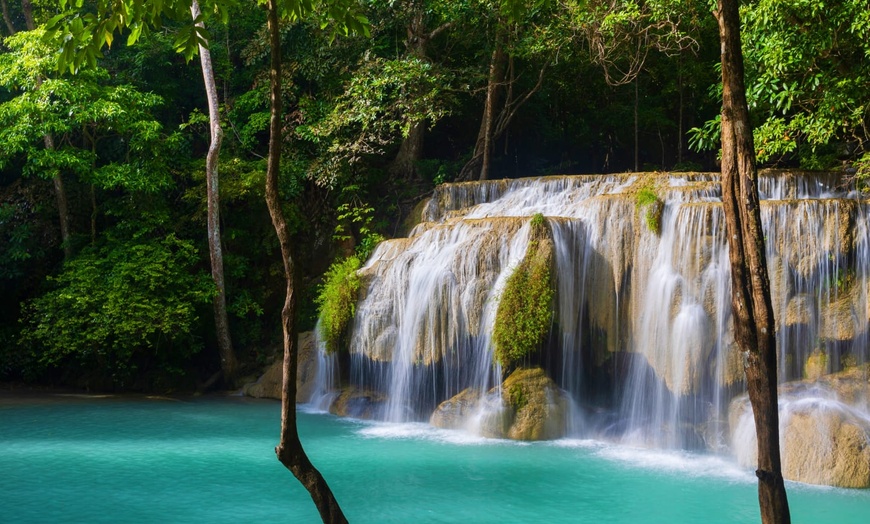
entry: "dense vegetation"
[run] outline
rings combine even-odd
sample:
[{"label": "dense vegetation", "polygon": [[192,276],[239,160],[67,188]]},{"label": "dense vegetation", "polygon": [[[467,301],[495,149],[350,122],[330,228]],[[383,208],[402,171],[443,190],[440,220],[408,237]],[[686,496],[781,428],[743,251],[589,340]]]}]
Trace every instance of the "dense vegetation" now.
[{"label": "dense vegetation", "polygon": [[[205,164],[209,143],[209,120],[199,61],[189,60],[207,36],[218,88],[223,145],[220,158],[221,226],[230,335],[245,372],[263,363],[280,343],[284,280],[279,248],[263,198],[269,130],[269,45],[265,13],[255,3],[203,2],[205,31],[165,12],[153,24],[116,32],[100,53],[76,55],[63,43],[81,43],[88,18],[104,1],[2,0],[0,75],[0,380],[115,388],[160,389],[196,387],[220,368],[211,299]],[[313,329],[319,304],[334,311],[333,338],[340,339],[348,309],[343,293],[322,277],[333,260],[363,261],[380,238],[395,235],[415,204],[437,184],[450,181],[559,173],[716,168],[718,146],[719,46],[716,23],[705,0],[603,1],[359,0],[370,35],[337,37],[312,17],[285,24],[281,33],[284,58],[281,195],[296,251],[300,329]],[[861,0],[751,0],[742,7],[748,88],[759,160],[769,165],[846,170],[860,179],[868,170],[868,102],[870,98],[870,12]],[[63,12],[80,22],[67,34],[55,15]]]}]

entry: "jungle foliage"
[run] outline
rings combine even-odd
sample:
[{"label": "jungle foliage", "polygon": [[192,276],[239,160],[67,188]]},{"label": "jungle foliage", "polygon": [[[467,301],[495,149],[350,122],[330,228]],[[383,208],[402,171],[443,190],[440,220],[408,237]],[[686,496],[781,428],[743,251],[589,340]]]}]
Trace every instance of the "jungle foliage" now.
[{"label": "jungle foliage", "polygon": [[[221,230],[229,327],[244,372],[269,358],[281,339],[284,270],[264,197],[269,131],[270,46],[264,10],[255,2],[200,1],[202,28],[193,24],[189,2],[110,2],[102,0],[5,1],[0,51],[0,379],[118,388],[165,389],[202,380],[219,369],[214,324],[210,321],[204,161],[210,140],[199,62],[190,60],[200,43],[209,42],[221,104],[219,117],[223,136],[220,163]],[[394,236],[417,203],[437,184],[480,174],[483,161],[489,178],[634,170],[717,169],[719,96],[717,25],[706,1],[500,0],[331,0],[326,12],[286,11],[280,33],[283,56],[280,197],[296,253],[299,329],[312,329],[319,314],[331,318],[323,332],[336,346],[352,314],[355,271],[382,238]],[[870,14],[863,0],[751,0],[742,6],[747,83],[759,160],[769,166],[846,169],[860,179],[868,174],[868,81]],[[506,298],[527,322],[509,329],[529,335],[515,345],[501,337],[500,362],[522,359],[542,340],[551,279],[544,255],[531,254],[511,280],[539,288],[534,308]],[[651,230],[660,227],[654,199],[642,205]],[[132,11],[116,14],[112,6],[130,4]]]}]

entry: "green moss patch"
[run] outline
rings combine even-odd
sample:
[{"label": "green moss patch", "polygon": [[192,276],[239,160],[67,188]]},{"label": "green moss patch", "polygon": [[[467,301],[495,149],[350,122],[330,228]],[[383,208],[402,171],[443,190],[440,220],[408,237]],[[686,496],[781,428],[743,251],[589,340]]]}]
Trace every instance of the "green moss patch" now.
[{"label": "green moss patch", "polygon": [[527,355],[539,349],[545,340],[550,328],[554,311],[555,284],[553,274],[554,249],[550,231],[544,218],[537,215],[532,218],[532,238],[527,249],[526,255],[508,279],[501,295],[496,315],[493,333],[494,357],[497,362],[506,367],[520,361]]}]

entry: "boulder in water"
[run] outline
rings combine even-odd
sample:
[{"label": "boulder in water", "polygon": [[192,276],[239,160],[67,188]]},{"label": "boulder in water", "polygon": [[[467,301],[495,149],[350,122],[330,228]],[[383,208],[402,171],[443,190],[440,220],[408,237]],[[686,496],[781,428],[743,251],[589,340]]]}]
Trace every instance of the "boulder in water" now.
[{"label": "boulder in water", "polygon": [[[782,394],[780,398],[780,443],[782,458],[783,475],[786,479],[808,483],[853,488],[870,488],[870,418],[865,414],[842,402],[828,398],[835,396],[828,390],[807,387],[802,393],[796,388],[794,392]],[[743,395],[732,402],[730,412],[732,435],[732,444],[739,463],[747,467],[754,467],[757,459],[754,422],[748,399]]]},{"label": "boulder in water", "polygon": [[530,369],[519,369],[509,376],[502,385],[502,393],[504,401],[513,411],[513,419],[505,437],[516,440],[548,440],[564,437],[567,431],[570,403],[566,394],[546,374],[540,367]]},{"label": "boulder in water", "polygon": [[383,394],[376,392],[359,389],[351,386],[344,388],[329,408],[329,412],[337,416],[364,419],[377,419],[382,412],[387,399]]},{"label": "boulder in water", "polygon": [[469,388],[440,404],[430,418],[430,423],[434,426],[447,429],[475,428],[480,435],[491,438],[504,438],[530,441],[558,439],[566,435],[570,413],[570,401],[566,393],[557,386],[541,368],[521,369],[512,373],[499,388],[493,388],[483,398],[477,390]]},{"label": "boulder in water", "polygon": [[480,399],[480,392],[472,388],[468,388],[453,397],[441,403],[432,414],[430,418],[430,424],[436,427],[444,429],[459,429],[464,427],[469,417],[478,410]]}]

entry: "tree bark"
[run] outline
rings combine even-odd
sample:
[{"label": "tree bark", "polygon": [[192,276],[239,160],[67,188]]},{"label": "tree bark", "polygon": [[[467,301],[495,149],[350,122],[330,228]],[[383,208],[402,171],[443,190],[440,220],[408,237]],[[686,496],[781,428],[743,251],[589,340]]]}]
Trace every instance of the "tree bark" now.
[{"label": "tree bark", "polygon": [[36,26],[34,21],[32,9],[32,4],[31,0],[22,0],[21,2],[22,10],[25,20],[26,27],[28,31],[34,30]]},{"label": "tree bark", "polygon": [[16,34],[16,29],[12,20],[8,7],[6,0],[0,0],[0,6],[2,6],[2,13],[4,21],[10,36]]},{"label": "tree bark", "polygon": [[[58,211],[62,245],[65,260],[68,261],[72,258],[72,248],[70,234],[70,221],[68,207],[68,201],[62,177],[59,171],[52,179],[55,192]],[[22,9],[24,16],[27,30],[31,31],[35,29],[35,23],[32,11],[32,5],[30,0],[22,0]],[[46,134],[43,136],[45,148],[51,151],[55,149],[54,137],[50,134]],[[37,90],[41,86],[42,80],[37,78]]]},{"label": "tree bark", "polygon": [[[64,253],[64,260],[69,261],[72,257],[72,248],[70,234],[70,223],[68,207],[68,201],[62,177],[59,172],[54,175],[52,180],[55,192],[58,211],[62,244],[62,248]],[[55,149],[54,139],[50,133],[43,136],[46,149],[51,150]]]},{"label": "tree bark", "polygon": [[[219,107],[216,83],[209,48],[199,44],[199,53],[203,78],[207,97],[209,112],[210,144],[206,159],[207,203],[207,229],[212,277],[217,291],[213,299],[213,307],[217,342],[224,379],[227,383],[232,384],[238,372],[238,362],[234,352],[230,335],[226,305],[226,298],[220,226],[220,209],[218,163],[223,134],[220,125]],[[190,11],[194,21],[200,16],[200,7],[197,0],[192,0]],[[205,26],[201,21],[195,24],[201,27]]]},{"label": "tree bark", "polygon": [[779,433],[775,327],[761,222],[754,143],[746,99],[743,62],[740,39],[738,0],[718,0],[717,16],[720,34],[723,95],[721,126],[722,153],[721,172],[722,195],[732,280],[732,308],[736,341],[740,350],[745,356],[744,363],[749,396],[755,420],[758,449],[758,463],[756,474],[759,480],[759,501],[762,523],[790,523],[789,509],[781,468]]},{"label": "tree bark", "polygon": [[286,279],[286,295],[281,317],[282,321],[284,354],[283,368],[281,426],[280,441],[275,450],[279,461],[290,470],[310,494],[324,523],[347,523],[346,519],[334,496],[323,477],[307,457],[298,435],[296,419],[296,380],[298,351],[295,328],[295,311],[296,301],[294,285],[295,271],[288,229],[281,205],[278,189],[278,178],[280,163],[282,126],[281,121],[282,107],[281,90],[281,55],[278,0],[268,0],[267,7],[271,57],[270,74],[270,97],[271,107],[269,145],[265,193],[266,202],[279,243]]},{"label": "tree bark", "polygon": [[477,139],[472,157],[463,167],[456,180],[465,181],[474,179],[487,180],[490,175],[496,116],[495,114],[499,101],[501,89],[504,83],[507,55],[504,50],[502,39],[502,30],[500,27],[496,33],[494,49],[491,56],[484,109]]},{"label": "tree bark", "polygon": [[479,180],[488,180],[491,170],[493,143],[493,132],[495,120],[495,112],[499,102],[500,91],[504,78],[505,61],[506,57],[500,35],[497,35],[490,66],[488,85],[481,132],[483,143]]}]

